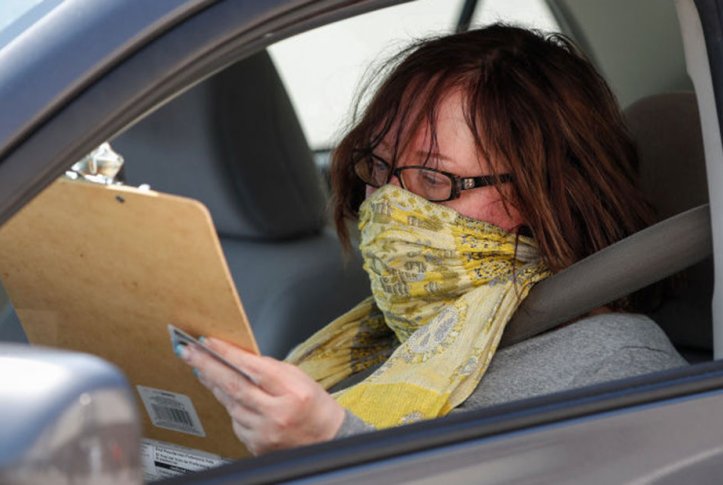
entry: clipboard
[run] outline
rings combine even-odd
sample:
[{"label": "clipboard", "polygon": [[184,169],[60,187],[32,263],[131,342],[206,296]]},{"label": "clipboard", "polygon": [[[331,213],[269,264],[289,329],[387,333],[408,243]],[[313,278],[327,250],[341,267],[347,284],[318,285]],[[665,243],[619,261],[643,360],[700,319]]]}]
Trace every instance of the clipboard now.
[{"label": "clipboard", "polygon": [[171,322],[195,336],[206,335],[227,340],[258,354],[256,343],[228,268],[207,207],[195,200],[121,185],[104,185],[65,178],[58,179],[0,228],[0,275],[30,343],[90,353],[104,358],[121,368],[138,394],[145,438],[176,444],[234,459],[250,455],[233,433],[227,413],[208,390],[199,383],[188,366],[173,354],[166,325]]}]

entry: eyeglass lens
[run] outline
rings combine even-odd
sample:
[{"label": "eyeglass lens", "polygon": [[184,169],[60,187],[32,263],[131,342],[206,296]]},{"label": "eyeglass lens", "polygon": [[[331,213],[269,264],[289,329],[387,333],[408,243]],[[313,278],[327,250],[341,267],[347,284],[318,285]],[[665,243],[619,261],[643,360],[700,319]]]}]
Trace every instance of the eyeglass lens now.
[{"label": "eyeglass lens", "polygon": [[[398,171],[401,183],[404,188],[431,201],[441,201],[450,199],[453,190],[452,181],[449,177],[430,169],[415,167],[402,167]],[[380,187],[389,181],[391,170],[387,163],[375,157],[365,157],[354,164],[354,170],[361,180],[372,187]]]},{"label": "eyeglass lens", "polygon": [[422,168],[402,168],[399,173],[402,183],[405,189],[431,201],[441,201],[449,199],[452,193],[452,180],[448,177],[435,171]]},{"label": "eyeglass lens", "polygon": [[374,187],[380,187],[388,182],[391,170],[388,164],[381,160],[371,157],[366,157],[355,163],[354,168],[355,172],[360,179],[367,184]]}]

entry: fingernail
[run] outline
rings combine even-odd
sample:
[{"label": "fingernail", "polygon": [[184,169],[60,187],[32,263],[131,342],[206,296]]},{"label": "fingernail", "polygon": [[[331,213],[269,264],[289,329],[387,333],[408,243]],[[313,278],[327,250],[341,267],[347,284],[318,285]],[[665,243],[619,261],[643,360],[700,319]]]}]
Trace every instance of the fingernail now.
[{"label": "fingernail", "polygon": [[185,345],[179,343],[174,347],[174,351],[177,356],[182,359],[186,358],[188,354],[188,350]]},{"label": "fingernail", "polygon": [[201,378],[201,374],[199,370],[197,368],[193,368],[192,370],[194,375],[198,378]]}]

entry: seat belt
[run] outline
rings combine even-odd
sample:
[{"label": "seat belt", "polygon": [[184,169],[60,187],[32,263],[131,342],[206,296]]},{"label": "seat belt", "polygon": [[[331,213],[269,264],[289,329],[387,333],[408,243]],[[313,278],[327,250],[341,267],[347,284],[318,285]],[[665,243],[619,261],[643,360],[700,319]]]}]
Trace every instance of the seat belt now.
[{"label": "seat belt", "polygon": [[555,327],[676,273],[708,257],[712,252],[712,236],[708,203],[669,218],[640,231],[597,252],[535,285],[508,324],[502,337],[500,348],[512,345],[551,329]]}]

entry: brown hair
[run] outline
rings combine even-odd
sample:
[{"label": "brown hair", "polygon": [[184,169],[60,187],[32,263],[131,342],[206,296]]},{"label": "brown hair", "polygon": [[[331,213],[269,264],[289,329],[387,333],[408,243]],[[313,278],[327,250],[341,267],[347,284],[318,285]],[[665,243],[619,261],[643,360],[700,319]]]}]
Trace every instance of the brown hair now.
[{"label": "brown hair", "polygon": [[486,28],[418,42],[401,52],[386,66],[387,76],[333,154],[331,173],[335,222],[342,242],[348,247],[350,242],[345,220],[356,218],[358,208],[364,197],[364,184],[353,174],[353,150],[375,148],[383,139],[392,141],[394,154],[390,163],[395,164],[412,135],[424,125],[431,131],[431,150],[437,142],[434,133],[437,109],[444,96],[457,88],[463,93],[465,118],[481,154],[513,174],[511,197],[504,200],[518,210],[539,246],[543,260],[554,273],[652,223],[652,212],[636,185],[637,158],[634,147],[613,94],[601,76],[567,38],[559,34],[545,36],[529,30],[498,24]]}]

